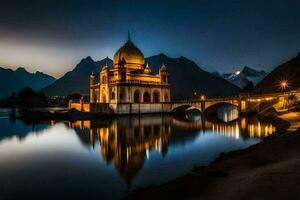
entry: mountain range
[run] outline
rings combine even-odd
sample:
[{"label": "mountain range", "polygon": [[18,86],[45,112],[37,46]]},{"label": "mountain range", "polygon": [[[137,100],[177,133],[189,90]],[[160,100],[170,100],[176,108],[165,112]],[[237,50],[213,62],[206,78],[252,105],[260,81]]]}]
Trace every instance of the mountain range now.
[{"label": "mountain range", "polygon": [[[296,90],[300,88],[300,53],[298,53],[298,55],[290,60],[282,64],[277,67],[266,76],[262,81],[258,83],[254,89],[255,94],[256,93],[273,93],[291,90]],[[280,83],[284,81],[288,82],[287,83],[287,87],[285,88],[280,87]]]},{"label": "mountain range", "polygon": [[[209,96],[226,96],[237,95],[244,86],[251,81],[255,86],[254,93],[266,93],[279,92],[283,90],[280,86],[280,81],[286,80],[289,83],[286,89],[296,89],[300,87],[300,52],[298,56],[280,65],[268,74],[263,71],[258,71],[246,66],[240,71],[224,74],[220,74],[216,72],[212,73],[203,70],[192,61],[184,57],[171,58],[163,54],[152,56],[145,59],[151,68],[153,73],[158,73],[160,67],[164,62],[170,75],[170,80],[172,87],[172,95],[174,99],[195,98],[194,93],[198,95],[203,94]],[[0,80],[1,88],[0,99],[19,91],[24,88],[29,87],[37,91],[39,91],[51,96],[65,96],[71,94],[77,93],[89,95],[89,75],[93,72],[98,74],[103,66],[106,64],[112,68],[114,62],[108,57],[99,61],[95,61],[90,57],[86,57],[79,62],[72,70],[68,72],[62,77],[58,79],[38,71],[34,73],[27,72],[24,68],[21,67],[15,70],[7,69],[0,67]]]},{"label": "mountain range", "polygon": [[258,71],[247,66],[246,66],[241,70],[243,71],[238,71],[230,73],[219,74],[218,72],[214,72],[213,74],[219,77],[221,77],[235,85],[242,89],[247,85],[250,81],[255,85],[261,81],[267,74],[265,71]]},{"label": "mountain range", "polygon": [[95,61],[89,56],[80,61],[75,67],[73,70],[66,73],[60,78],[58,79],[53,83],[47,86],[40,91],[46,94],[46,95],[55,96],[65,96],[71,94],[77,93],[82,94],[89,95],[89,77],[92,72],[93,72],[98,75],[102,67],[106,64],[111,67],[113,66],[113,62],[110,58],[106,58],[100,61]]},{"label": "mountain range", "polygon": [[[145,59],[146,63],[148,63],[153,73],[158,73],[159,68],[164,62],[170,75],[170,80],[172,87],[172,97],[176,99],[193,98],[195,91],[197,95],[203,94],[209,96],[224,96],[237,95],[239,92],[239,88],[225,80],[199,68],[194,62],[184,57],[175,58],[171,58],[163,54],[152,56]],[[94,61],[90,56],[81,60],[72,71],[67,72],[65,75],[48,86],[42,89],[41,91],[48,95],[66,95],[74,93],[89,94],[89,76],[92,72],[99,74],[100,68],[107,63],[111,68],[113,65],[113,60],[106,58],[100,61]]]},{"label": "mountain range", "polygon": [[0,67],[0,83],[1,87],[0,98],[6,97],[10,95],[13,93],[17,92],[24,88],[28,87],[33,89],[35,90],[39,90],[50,84],[54,83],[56,79],[55,78],[51,76],[38,71],[34,73],[31,73],[25,70],[25,68],[21,67],[17,68],[16,70],[8,69]]}]

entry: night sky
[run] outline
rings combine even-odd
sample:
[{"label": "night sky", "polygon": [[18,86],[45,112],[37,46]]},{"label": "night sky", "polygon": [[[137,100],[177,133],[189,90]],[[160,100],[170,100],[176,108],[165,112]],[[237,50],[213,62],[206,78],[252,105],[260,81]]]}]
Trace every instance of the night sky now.
[{"label": "night sky", "polygon": [[282,62],[296,56],[300,49],[300,0],[252,0],[236,1],[230,0],[166,1],[115,1],[111,0],[103,1],[63,1],[29,0],[25,1],[1,0],[0,11],[0,66],[14,68],[21,66],[33,72],[37,70],[59,77],[72,68],[84,57],[90,56],[97,61],[108,56],[112,59],[113,53],[127,40],[127,30],[131,31],[132,39],[143,52],[147,56],[163,53],[172,57],[184,56],[194,61],[205,70],[210,71],[227,72],[240,69],[246,65],[259,69],[269,71]]}]

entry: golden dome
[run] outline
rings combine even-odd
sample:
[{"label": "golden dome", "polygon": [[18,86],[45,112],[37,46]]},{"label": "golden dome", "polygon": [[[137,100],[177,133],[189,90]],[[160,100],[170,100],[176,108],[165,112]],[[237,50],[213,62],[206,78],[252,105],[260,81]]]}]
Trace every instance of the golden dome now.
[{"label": "golden dome", "polygon": [[138,66],[140,67],[144,65],[145,61],[143,53],[138,49],[130,39],[128,39],[128,40],[114,55],[114,60],[113,58],[114,65],[125,64]]}]

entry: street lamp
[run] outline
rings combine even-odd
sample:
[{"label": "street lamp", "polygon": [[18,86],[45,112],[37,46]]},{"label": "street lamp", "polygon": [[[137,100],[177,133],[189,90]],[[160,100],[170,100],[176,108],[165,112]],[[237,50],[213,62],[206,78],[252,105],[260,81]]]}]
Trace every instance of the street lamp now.
[{"label": "street lamp", "polygon": [[280,85],[281,90],[284,92],[283,95],[283,109],[285,109],[286,105],[287,101],[286,103],[286,97],[285,93],[286,89],[288,86],[288,81],[286,80],[281,80],[279,85]]},{"label": "street lamp", "polygon": [[289,85],[289,84],[287,80],[282,80],[279,82],[279,86],[282,91],[285,91],[287,87],[288,89]]},{"label": "street lamp", "polygon": [[288,85],[288,84],[286,80],[284,80],[281,82],[281,86],[284,90]]}]

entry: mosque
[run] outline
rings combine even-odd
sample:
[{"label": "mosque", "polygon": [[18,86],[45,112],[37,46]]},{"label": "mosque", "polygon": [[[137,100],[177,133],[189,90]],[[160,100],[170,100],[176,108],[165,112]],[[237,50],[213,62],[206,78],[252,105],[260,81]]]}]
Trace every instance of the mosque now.
[{"label": "mosque", "polygon": [[[132,41],[128,33],[128,40],[122,47],[118,49],[113,58],[113,68],[111,69],[106,65],[102,68],[98,77],[93,72],[90,76],[90,97],[89,108],[90,112],[108,112],[109,109],[112,112],[121,114],[142,113],[163,112],[164,108],[163,103],[170,102],[170,96],[171,98],[170,90],[169,75],[166,67],[163,63],[158,74],[153,74],[149,65],[145,63],[145,59],[143,54]],[[98,82],[95,80],[101,80]],[[165,108],[165,109],[169,110],[169,108]]]}]

